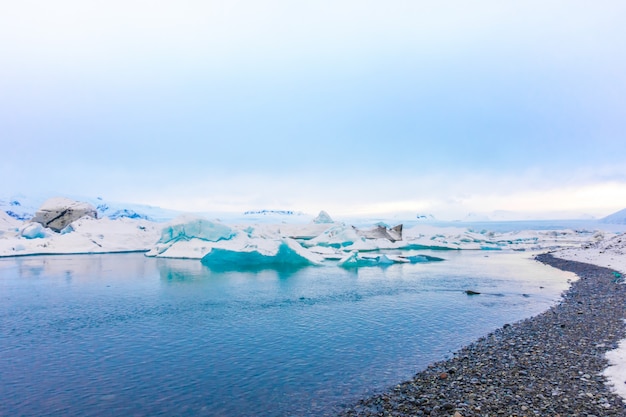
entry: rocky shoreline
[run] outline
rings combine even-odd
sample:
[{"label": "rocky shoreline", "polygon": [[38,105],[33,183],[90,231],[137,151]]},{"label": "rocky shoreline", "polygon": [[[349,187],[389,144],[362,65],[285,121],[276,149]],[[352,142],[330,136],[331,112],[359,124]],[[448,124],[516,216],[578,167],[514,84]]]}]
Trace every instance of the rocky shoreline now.
[{"label": "rocky shoreline", "polygon": [[387,392],[362,400],[340,414],[344,417],[365,416],[546,416],[577,417],[626,416],[626,406],[620,397],[611,392],[602,373],[608,364],[604,353],[617,347],[619,340],[626,337],[626,285],[617,282],[613,270],[583,263],[559,259],[547,254],[537,256],[537,260],[560,269],[576,273],[579,277],[564,294],[561,302],[542,314],[499,329],[455,353],[453,358],[432,364],[409,381],[399,384]]}]

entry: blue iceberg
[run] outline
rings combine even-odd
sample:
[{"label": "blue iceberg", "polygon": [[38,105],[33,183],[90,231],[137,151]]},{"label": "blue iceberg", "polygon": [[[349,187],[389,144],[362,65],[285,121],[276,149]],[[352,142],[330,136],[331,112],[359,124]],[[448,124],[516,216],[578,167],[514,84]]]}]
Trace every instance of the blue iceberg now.
[{"label": "blue iceberg", "polygon": [[286,239],[275,243],[278,244],[272,248],[265,246],[250,245],[245,247],[236,249],[215,247],[200,260],[203,264],[213,269],[225,270],[238,269],[258,269],[271,268],[276,269],[300,267],[319,264],[321,259],[314,254],[303,248],[297,242]]},{"label": "blue iceberg", "polygon": [[358,252],[352,252],[352,253],[338,262],[338,266],[345,268],[357,268],[361,267],[382,266],[389,266],[395,262],[385,255],[383,254],[372,256],[368,256],[366,257],[360,256]]}]

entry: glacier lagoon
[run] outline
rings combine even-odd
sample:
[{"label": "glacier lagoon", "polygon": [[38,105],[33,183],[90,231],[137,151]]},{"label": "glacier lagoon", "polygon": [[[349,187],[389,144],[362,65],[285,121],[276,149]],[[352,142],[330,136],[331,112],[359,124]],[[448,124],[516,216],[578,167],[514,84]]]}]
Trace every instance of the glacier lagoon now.
[{"label": "glacier lagoon", "polygon": [[[285,416],[330,415],[361,398],[407,379],[433,361],[448,357],[458,348],[499,327],[543,311],[558,300],[572,275],[532,261],[529,253],[472,251],[420,251],[402,253],[440,257],[445,261],[352,269],[342,269],[334,265],[284,270],[214,271],[195,260],[147,258],[140,254],[38,256],[0,259],[0,399],[0,415],[164,415]],[[481,295],[468,296],[464,290],[478,291]]]}]

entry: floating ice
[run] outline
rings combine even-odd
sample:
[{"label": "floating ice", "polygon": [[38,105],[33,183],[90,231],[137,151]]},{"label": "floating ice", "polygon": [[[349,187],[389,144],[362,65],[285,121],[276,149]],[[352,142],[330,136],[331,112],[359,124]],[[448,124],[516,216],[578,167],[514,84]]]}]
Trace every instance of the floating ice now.
[{"label": "floating ice", "polygon": [[149,216],[142,214],[140,214],[133,210],[127,209],[120,209],[107,216],[111,219],[125,218],[151,220]]},{"label": "floating ice", "polygon": [[320,235],[304,243],[305,247],[318,246],[325,246],[337,248],[346,247],[355,243],[356,242],[365,241],[365,237],[359,235],[354,227],[343,224],[338,224],[327,229]]},{"label": "floating ice", "polygon": [[322,210],[314,220],[313,218],[313,222],[317,224],[330,224],[334,223],[334,222],[330,216],[326,211]]},{"label": "floating ice", "polygon": [[215,247],[200,260],[203,264],[215,269],[245,269],[268,268],[288,268],[311,265],[317,265],[322,261],[321,257],[303,248],[295,241],[291,239],[275,240],[268,240],[256,239],[258,244],[249,244],[240,248],[229,248]]},{"label": "floating ice", "polygon": [[27,239],[38,239],[45,238],[47,235],[46,230],[40,223],[36,223],[26,223],[20,230],[20,235]]},{"label": "floating ice", "polygon": [[381,266],[387,266],[393,264],[394,260],[390,259],[390,258],[383,254],[368,256],[362,256],[356,251],[351,253],[342,259],[338,262],[338,266],[345,268],[356,268],[360,267]]}]

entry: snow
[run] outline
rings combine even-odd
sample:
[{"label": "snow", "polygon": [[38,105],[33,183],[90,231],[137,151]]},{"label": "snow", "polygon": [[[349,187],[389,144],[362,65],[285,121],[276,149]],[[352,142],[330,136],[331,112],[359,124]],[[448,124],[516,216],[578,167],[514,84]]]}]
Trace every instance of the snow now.
[{"label": "snow", "polygon": [[554,255],[560,258],[593,264],[613,269],[623,274],[626,274],[626,235],[620,234],[612,236],[608,236],[604,233],[600,232],[596,232],[589,241],[583,243],[581,246],[561,249],[557,251]]},{"label": "snow", "polygon": [[[197,259],[202,259],[214,249],[230,251],[246,251],[252,244],[261,247],[268,244],[268,251],[275,253],[280,243],[288,239],[295,241],[307,257],[316,260],[318,256],[328,261],[336,261],[355,251],[359,253],[383,250],[416,250],[420,249],[540,251],[561,249],[565,247],[575,248],[611,238],[616,233],[587,230],[531,230],[507,232],[496,232],[485,229],[479,230],[452,225],[442,226],[427,222],[414,222],[409,226],[390,228],[379,220],[374,227],[337,222],[319,223],[332,219],[324,210],[316,218],[299,213],[286,215],[281,211],[263,211],[238,217],[228,223],[195,215],[180,216],[166,223],[155,222],[129,208],[118,206],[116,211],[100,207],[112,216],[95,219],[81,218],[58,232],[36,226],[27,221],[21,221],[0,211],[0,256],[30,255],[56,253],[102,253],[120,251],[146,251],[148,256]],[[13,200],[7,207],[25,207],[29,206]],[[69,201],[56,199],[55,204]],[[123,216],[112,215],[121,212]]]},{"label": "snow", "polygon": [[49,254],[105,253],[148,250],[158,239],[161,228],[154,223],[143,220],[122,219],[112,220],[107,218],[99,219],[84,217],[74,221],[71,225],[71,231],[64,233],[55,232],[36,223],[25,222],[16,230],[11,227],[0,230],[0,256],[40,255]]},{"label": "snow", "polygon": [[[593,237],[593,239],[577,248],[569,248],[560,250],[554,253],[554,256],[565,259],[588,263],[601,266],[612,269],[618,274],[626,276],[626,234],[620,234],[613,236],[607,238],[604,234],[598,232]],[[626,339],[620,342],[617,348],[606,353],[606,357],[609,363],[608,367],[603,374],[607,377],[609,386],[617,394],[626,402]]]},{"label": "snow", "polygon": [[[165,209],[148,205],[125,203],[110,201],[101,197],[75,196],[70,196],[64,197],[77,201],[90,204],[96,208],[98,218],[108,217],[113,219],[122,217],[139,218],[160,222],[170,220],[183,213],[178,211]],[[59,198],[49,195],[27,196],[19,194],[6,197],[0,196],[0,211],[7,213],[12,217],[21,220],[29,220],[34,216],[36,211],[50,198]]]},{"label": "snow", "polygon": [[608,379],[608,383],[612,390],[626,402],[626,338],[619,343],[617,348],[606,353],[606,358],[609,363],[609,365],[602,374]]}]

